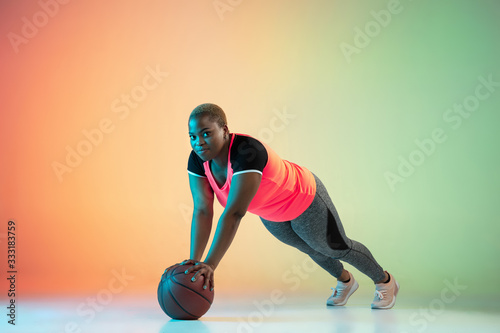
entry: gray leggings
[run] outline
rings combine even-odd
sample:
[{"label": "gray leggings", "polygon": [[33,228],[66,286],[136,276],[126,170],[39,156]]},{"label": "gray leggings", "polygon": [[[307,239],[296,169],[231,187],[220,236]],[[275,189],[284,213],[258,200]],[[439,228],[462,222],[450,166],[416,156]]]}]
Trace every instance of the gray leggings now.
[{"label": "gray leggings", "polygon": [[385,272],[373,257],[369,250],[362,244],[346,237],[341,221],[326,188],[317,176],[313,174],[316,181],[316,193],[312,203],[300,216],[290,221],[282,222],[273,222],[261,218],[264,225],[275,237],[284,243],[294,247],[308,255],[320,266],[337,279],[343,271],[343,266],[339,259],[348,263],[372,279],[375,283],[385,279]]}]

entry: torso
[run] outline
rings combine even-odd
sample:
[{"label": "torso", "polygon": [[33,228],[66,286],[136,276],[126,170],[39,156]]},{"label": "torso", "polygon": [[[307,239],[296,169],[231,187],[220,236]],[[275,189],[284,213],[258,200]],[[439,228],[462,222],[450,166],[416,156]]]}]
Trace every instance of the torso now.
[{"label": "torso", "polygon": [[190,157],[191,173],[208,179],[216,197],[223,207],[226,207],[229,196],[231,177],[236,173],[255,171],[262,171],[262,179],[257,192],[248,207],[248,211],[257,215],[267,220],[276,222],[289,221],[296,218],[307,209],[313,200],[316,192],[316,183],[313,174],[306,168],[282,159],[267,145],[245,134],[238,135],[233,133],[230,143],[226,163],[221,166],[217,165],[214,160],[204,162],[192,151]]}]

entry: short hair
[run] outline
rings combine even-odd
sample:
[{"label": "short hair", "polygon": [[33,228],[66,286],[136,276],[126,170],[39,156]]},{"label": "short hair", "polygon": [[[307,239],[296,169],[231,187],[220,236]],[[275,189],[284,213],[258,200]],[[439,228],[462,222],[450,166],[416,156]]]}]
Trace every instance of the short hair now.
[{"label": "short hair", "polygon": [[215,122],[222,128],[227,125],[227,121],[226,116],[223,110],[218,105],[210,103],[205,103],[197,106],[191,113],[189,119],[196,117],[199,117],[207,115],[210,121]]}]

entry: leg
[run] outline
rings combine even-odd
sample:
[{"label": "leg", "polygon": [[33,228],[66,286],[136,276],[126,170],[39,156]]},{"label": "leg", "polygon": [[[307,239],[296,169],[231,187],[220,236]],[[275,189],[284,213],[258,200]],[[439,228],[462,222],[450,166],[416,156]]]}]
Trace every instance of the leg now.
[{"label": "leg", "polygon": [[328,257],[318,252],[313,249],[293,231],[290,221],[284,222],[273,222],[261,218],[264,225],[270,233],[274,235],[277,239],[286,244],[296,248],[302,252],[310,256],[312,260],[335,277],[339,278],[344,270],[342,263],[338,260]]},{"label": "leg", "polygon": [[346,237],[343,227],[337,212],[330,198],[326,189],[320,180],[314,175],[316,182],[316,194],[313,201],[306,211],[297,218],[291,221],[291,226],[295,233],[309,245],[313,249],[327,257],[334,259],[340,259],[352,265],[360,271],[371,278],[375,283],[386,280],[386,274],[382,268],[373,257],[369,250],[362,244]]}]

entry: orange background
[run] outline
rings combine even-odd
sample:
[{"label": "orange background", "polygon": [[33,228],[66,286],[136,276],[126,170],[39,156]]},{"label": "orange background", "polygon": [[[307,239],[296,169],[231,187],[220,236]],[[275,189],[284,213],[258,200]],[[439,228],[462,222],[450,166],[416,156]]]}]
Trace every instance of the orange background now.
[{"label": "orange background", "polygon": [[[441,290],[443,279],[457,277],[464,283],[475,284],[466,263],[471,262],[495,286],[499,268],[488,260],[500,254],[496,239],[499,230],[495,206],[498,202],[497,133],[499,93],[495,92],[455,133],[442,121],[442,113],[474,91],[479,76],[498,78],[497,3],[484,1],[481,6],[464,1],[435,4],[424,2],[400,2],[403,10],[348,63],[339,46],[342,42],[353,43],[354,28],[374,20],[369,11],[387,9],[387,1],[347,3],[339,1],[242,1],[219,15],[212,1],[73,1],[55,6],[54,0],[1,2],[1,62],[0,198],[1,274],[5,274],[6,224],[10,218],[17,222],[18,289],[25,295],[42,295],[92,293],[107,286],[115,270],[134,276],[125,292],[153,293],[165,267],[188,257],[191,200],[186,169],[190,151],[186,118],[194,107],[205,102],[216,102],[226,111],[230,130],[267,140],[278,154],[315,172],[325,182],[350,237],[365,244],[386,269],[397,272],[407,291],[420,293],[423,286],[413,282],[424,272],[434,272],[433,278],[421,283],[429,290]],[[247,214],[230,250],[216,273],[216,284],[220,291],[264,290],[295,285],[285,276],[305,259],[303,254],[276,241],[262,226],[257,216]],[[399,156],[407,156],[415,148],[414,139],[429,137],[434,127],[445,127],[449,139],[392,193],[382,175],[397,168]],[[53,163],[67,164],[67,148],[76,149],[87,140],[82,131],[93,131],[107,118],[112,126],[71,171],[58,176]],[[330,276],[320,270],[301,280],[303,290],[326,290],[335,284]],[[149,69],[165,73],[154,89],[140,90]],[[272,137],[264,136],[278,114],[293,114],[282,130],[271,131]],[[26,20],[32,23],[38,18],[38,27],[19,45],[12,42],[12,33],[22,37]],[[143,91],[147,94],[125,113],[121,96]],[[41,3],[51,3],[45,23]],[[481,243],[474,252],[463,245]],[[216,214],[223,212],[216,202]]]}]

